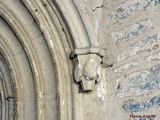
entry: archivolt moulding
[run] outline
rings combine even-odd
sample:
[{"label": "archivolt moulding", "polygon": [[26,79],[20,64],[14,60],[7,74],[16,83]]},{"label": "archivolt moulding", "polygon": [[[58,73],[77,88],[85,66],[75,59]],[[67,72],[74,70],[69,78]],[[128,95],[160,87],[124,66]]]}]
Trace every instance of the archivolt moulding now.
[{"label": "archivolt moulding", "polygon": [[[82,89],[84,91],[89,91],[94,89],[94,84],[100,80],[101,68],[101,56],[102,58],[105,54],[104,51],[100,49],[97,39],[97,38],[95,35],[93,24],[91,22],[89,18],[84,18],[79,6],[75,3],[79,3],[75,0],[60,0],[55,2],[61,11],[62,15],[64,16],[67,23],[69,27],[73,40],[75,44],[75,48],[71,55],[71,57],[72,59],[77,58],[76,61],[77,62],[76,65],[74,72],[74,77],[76,81],[81,83]],[[84,9],[86,8],[81,8]]]},{"label": "archivolt moulding", "polygon": [[[104,51],[99,48],[98,42],[94,34],[93,25],[89,19],[84,19],[82,14],[74,0],[8,0],[4,1],[0,1],[0,15],[5,28],[0,27],[0,35],[5,36],[4,39],[0,36],[1,42],[6,44],[1,44],[0,50],[8,64],[10,73],[13,78],[15,90],[16,112],[17,110],[16,119],[22,120],[24,119],[33,120],[47,120],[51,119],[72,120],[79,120],[83,119],[83,110],[79,111],[80,106],[76,107],[76,101],[81,101],[74,86],[73,77],[73,71],[76,82],[80,82],[84,91],[93,90],[95,82],[100,81],[101,59],[104,55]],[[75,63],[75,70],[73,70],[72,64]],[[72,61],[68,58],[70,57],[75,60]],[[85,24],[91,25],[89,27]]]},{"label": "archivolt moulding", "polygon": [[[88,60],[93,59],[95,59],[91,57],[90,59],[91,54],[94,54],[98,56],[102,57],[106,54],[104,52],[99,46],[96,35],[95,36],[94,26],[89,18],[85,18],[84,19],[83,14],[77,4],[76,5],[77,1],[75,0],[59,0],[55,1],[49,0],[42,0],[43,5],[45,6],[52,20],[55,20],[55,15],[57,16],[59,24],[60,24],[67,37],[69,34],[73,42],[72,46],[74,46],[72,51],[71,54],[71,59],[78,58],[77,61],[77,65],[82,67],[83,68],[86,66],[84,65],[79,65],[82,63],[78,60],[84,56],[84,55],[88,55]],[[33,6],[35,3],[23,0],[26,5],[29,6],[30,10],[33,11],[39,10],[43,11],[40,7],[40,4],[39,7],[39,8],[35,8],[38,7],[38,6],[34,7]],[[83,90],[86,91],[93,90],[93,87],[84,88],[84,86],[82,86]],[[81,85],[88,84],[91,82],[93,82],[92,84],[93,86],[95,81],[90,80],[89,83],[88,82],[87,78],[85,82]],[[101,60],[99,61],[97,61],[97,66],[99,68],[94,68],[96,69],[100,68],[98,66],[100,66]],[[75,79],[77,82],[84,82],[84,80],[76,80],[79,79],[75,77]],[[36,12],[32,12],[32,13],[37,19],[36,15]],[[45,15],[47,19],[48,17],[45,13],[41,16],[44,17]],[[38,19],[39,23],[42,25],[40,19]],[[45,34],[45,30],[41,27],[42,30]],[[50,35],[46,35],[46,37],[48,36],[52,36]],[[31,6],[30,2],[31,3],[32,3],[32,8]],[[39,4],[40,3],[38,1],[37,4]],[[74,76],[77,76],[75,73]],[[56,27],[58,26],[59,27],[57,24]],[[75,68],[78,69],[78,67]],[[55,14],[52,13],[54,12]],[[82,59],[80,60],[83,61]],[[90,85],[85,85],[88,86]]]}]

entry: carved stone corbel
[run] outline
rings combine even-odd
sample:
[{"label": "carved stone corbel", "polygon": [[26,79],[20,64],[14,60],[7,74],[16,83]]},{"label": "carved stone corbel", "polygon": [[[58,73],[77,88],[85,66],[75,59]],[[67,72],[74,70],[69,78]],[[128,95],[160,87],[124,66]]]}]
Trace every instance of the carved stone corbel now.
[{"label": "carved stone corbel", "polygon": [[[104,53],[100,52],[99,49],[100,48],[95,47],[95,49],[93,48],[89,48],[87,51],[87,48],[79,50],[75,50],[74,54],[75,53],[79,53],[75,59],[76,63],[74,70],[74,77],[75,81],[80,83],[83,91],[90,91],[94,89],[95,83],[100,81],[101,79],[101,63],[102,59],[101,58]],[[96,51],[97,48],[97,52],[94,52],[93,51]],[[93,50],[92,52],[91,51],[92,50]],[[82,51],[84,52],[81,52]]]}]

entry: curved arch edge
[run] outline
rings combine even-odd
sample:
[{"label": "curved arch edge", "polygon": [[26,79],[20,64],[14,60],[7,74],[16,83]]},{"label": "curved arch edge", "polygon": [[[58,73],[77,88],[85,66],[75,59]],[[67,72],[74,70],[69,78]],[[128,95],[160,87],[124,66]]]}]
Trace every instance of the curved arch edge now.
[{"label": "curved arch edge", "polygon": [[[75,44],[75,48],[73,52],[71,53],[70,58],[73,59],[74,59],[76,65],[75,66],[74,71],[73,69],[74,77],[75,81],[80,83],[81,87],[84,92],[88,91],[92,91],[96,82],[100,81],[101,73],[101,67],[102,59],[105,55],[105,51],[100,48],[96,35],[95,35],[91,33],[95,33],[96,34],[93,28],[93,26],[89,17],[84,17],[83,13],[79,10],[84,9],[86,9],[81,7],[83,6],[79,6],[77,1],[73,0],[68,0],[62,1],[64,0],[58,0],[60,1],[55,1],[55,2],[61,11],[61,12],[68,24],[71,32],[72,37],[73,35],[73,40]],[[96,65],[93,66],[92,64],[93,60]],[[86,67],[88,70],[85,71]]]}]

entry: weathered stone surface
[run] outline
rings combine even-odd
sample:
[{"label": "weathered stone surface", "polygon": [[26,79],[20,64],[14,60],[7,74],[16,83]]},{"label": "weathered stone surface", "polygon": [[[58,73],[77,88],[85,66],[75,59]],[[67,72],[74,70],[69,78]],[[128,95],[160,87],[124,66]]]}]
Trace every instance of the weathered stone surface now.
[{"label": "weathered stone surface", "polygon": [[136,62],[131,62],[123,65],[114,69],[114,71],[115,73],[120,72],[120,73],[129,69],[130,69],[135,66],[139,66],[141,64],[139,62],[135,61]]},{"label": "weathered stone surface", "polygon": [[[160,58],[160,52],[156,53],[157,54],[147,56],[144,60],[146,62],[159,60]],[[157,45],[157,47],[158,47],[158,46]]]},{"label": "weathered stone surface", "polygon": [[[101,33],[104,32],[104,41],[100,40],[101,46],[106,50],[106,54],[104,62],[106,69],[108,87],[107,91],[108,95],[108,109],[109,109],[107,118],[110,120],[133,120],[130,117],[130,113],[125,111],[122,107],[124,105],[124,101],[133,100],[138,107],[138,104],[143,106],[138,109],[142,111],[137,111],[135,115],[148,115],[155,114],[157,120],[160,119],[159,113],[160,111],[160,107],[151,107],[141,110],[144,108],[143,103],[146,103],[150,100],[155,96],[159,96],[159,66],[160,62],[159,53],[160,49],[159,45],[160,41],[159,36],[159,30],[160,26],[159,21],[160,17],[159,12],[159,8],[160,4],[159,0],[115,0],[111,1],[107,0],[108,1],[104,1],[104,8],[103,13],[106,13],[102,17],[102,23],[99,22],[99,27],[100,29],[98,34],[102,36]],[[138,120],[142,119],[144,118],[135,119]]]},{"label": "weathered stone surface", "polygon": [[156,96],[154,97],[149,100],[145,102],[139,103],[135,101],[131,100],[130,101],[126,101],[122,107],[126,112],[130,112],[130,113],[134,112],[138,112],[146,110],[152,107],[160,107],[160,96]]},{"label": "weathered stone surface", "polygon": [[113,10],[115,11],[111,11],[109,14],[110,17],[113,18],[118,18],[123,19],[127,17],[137,10],[141,10],[145,11],[149,9],[150,7],[154,7],[158,5],[159,3],[160,5],[160,1],[158,0],[137,0],[131,1],[133,0],[128,0],[128,1],[120,5]]},{"label": "weathered stone surface", "polygon": [[155,35],[146,39],[141,41],[129,46],[129,47],[125,49],[119,53],[118,53],[116,57],[115,56],[116,61],[121,61],[128,58],[129,57],[133,56],[137,54],[139,54],[143,52],[149,52],[155,49],[156,49],[158,48],[154,46],[159,46],[160,44],[160,37],[159,33]]},{"label": "weathered stone surface", "polygon": [[[71,0],[57,0],[59,1],[45,0],[36,1],[28,0],[9,0],[5,1],[0,1],[0,76],[0,102],[1,106],[0,111],[0,119],[5,120],[11,119],[22,120],[73,120],[106,119],[106,82],[105,76],[101,77],[101,60],[105,53],[100,49],[97,37],[101,18],[93,18],[96,13],[103,8],[103,1]],[[93,81],[93,83],[97,82],[103,79],[104,84],[97,88],[91,87],[87,83],[90,89],[86,90],[94,90],[94,92],[86,93],[81,93],[81,89],[77,83],[73,79],[73,71],[74,61],[71,60],[79,55],[83,56],[85,55],[89,56],[86,60],[82,59],[77,64],[83,63],[82,69],[84,79],[87,81]],[[76,74],[78,81],[81,80],[81,76],[80,71],[76,70]],[[78,49],[80,52],[74,55],[72,59],[70,59],[70,54]],[[5,62],[1,64],[1,55]],[[101,14],[97,14],[96,16],[101,16]],[[103,74],[106,72],[103,68]],[[105,106],[102,110],[101,106]],[[96,110],[92,109],[96,107]],[[10,93],[14,92],[14,94]]]},{"label": "weathered stone surface", "polygon": [[152,90],[156,87],[159,89],[160,89],[160,65],[158,65],[153,67],[152,67],[150,71],[148,70],[144,70],[130,74],[117,80],[116,82],[116,86],[115,88],[117,96],[121,98],[127,96],[134,94],[135,96],[138,95],[142,95],[144,92]]},{"label": "weathered stone surface", "polygon": [[[129,115],[132,113],[149,115],[153,114],[157,115],[156,120],[160,120],[160,108],[159,103],[160,99],[159,95],[160,87],[160,38],[159,30],[160,26],[159,22],[160,18],[160,0],[56,0],[58,1],[46,0],[39,1],[25,0],[20,1],[12,0],[5,1],[1,0],[0,5],[0,19],[5,19],[7,27],[4,27],[0,22],[0,49],[5,58],[13,78],[17,95],[17,102],[15,102],[17,109],[17,119],[42,120],[59,119],[66,120],[132,120]],[[69,57],[70,53],[76,48],[83,48],[85,49],[91,46],[99,46],[107,53],[103,59],[101,70],[96,71],[100,81],[94,88],[92,92],[83,92],[77,83],[73,79],[73,75],[72,71],[75,64]],[[85,71],[85,77],[88,79],[96,78],[95,73],[92,69],[88,70],[88,68],[96,68],[95,62],[89,62],[86,67],[79,68]],[[78,79],[81,79],[82,73],[77,72]],[[147,120],[144,117],[135,120]],[[90,50],[84,54],[96,51]],[[11,30],[14,37],[10,37]],[[2,30],[6,34],[2,36]],[[0,85],[0,95],[2,90]],[[18,49],[21,45],[22,50]],[[26,61],[28,64],[22,64]],[[5,30],[9,27],[9,31]],[[100,72],[103,76],[99,76]],[[5,42],[6,46],[3,47]],[[18,44],[14,42],[16,40]],[[26,77],[28,73],[31,73]],[[13,114],[14,112],[10,110]]]},{"label": "weathered stone surface", "polygon": [[114,42],[119,41],[127,41],[135,37],[140,34],[142,34],[149,29],[151,29],[152,25],[152,20],[150,19],[146,19],[142,20],[132,25],[130,25],[122,29],[122,30],[111,33],[112,37],[114,41]]}]

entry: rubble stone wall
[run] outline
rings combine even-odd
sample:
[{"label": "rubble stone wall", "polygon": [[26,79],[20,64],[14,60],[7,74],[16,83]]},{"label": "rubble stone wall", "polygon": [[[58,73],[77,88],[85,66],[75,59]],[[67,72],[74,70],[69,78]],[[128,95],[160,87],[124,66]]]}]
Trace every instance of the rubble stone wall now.
[{"label": "rubble stone wall", "polygon": [[[84,96],[89,99],[89,97],[91,102],[86,101],[86,107],[90,106],[89,109],[86,109],[86,116],[88,119],[99,120],[97,119],[106,120],[132,120],[133,118],[137,120],[141,120],[143,115],[155,115],[156,117],[152,116],[152,119],[160,120],[160,93],[159,95],[160,87],[160,22],[159,24],[160,16],[160,0],[99,0],[85,0],[85,5],[88,10],[88,14],[92,19],[100,46],[100,47],[104,49],[107,55],[103,59],[103,77],[101,83],[96,85],[97,86],[93,93],[94,94],[86,95]],[[141,115],[140,117],[129,116],[133,114],[134,115]],[[147,120],[149,119],[147,118],[142,120]],[[92,105],[88,105],[89,102]]]}]

